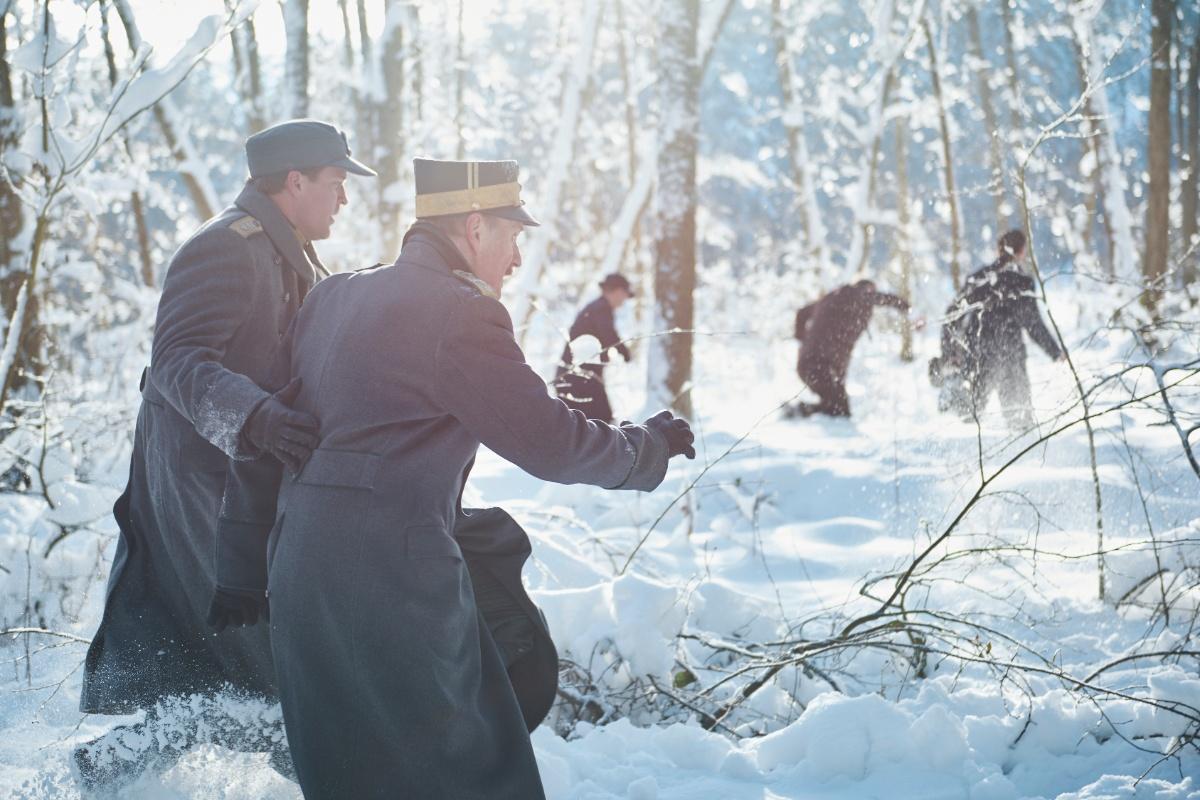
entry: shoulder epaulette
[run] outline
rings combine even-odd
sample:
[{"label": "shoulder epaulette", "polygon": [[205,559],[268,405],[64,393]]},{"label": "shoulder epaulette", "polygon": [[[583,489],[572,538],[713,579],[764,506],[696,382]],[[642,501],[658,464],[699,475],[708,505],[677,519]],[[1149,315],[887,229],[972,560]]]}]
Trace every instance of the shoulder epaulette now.
[{"label": "shoulder epaulette", "polygon": [[244,238],[248,238],[264,230],[262,225],[256,218],[247,215],[237,218],[227,226],[232,230]]}]

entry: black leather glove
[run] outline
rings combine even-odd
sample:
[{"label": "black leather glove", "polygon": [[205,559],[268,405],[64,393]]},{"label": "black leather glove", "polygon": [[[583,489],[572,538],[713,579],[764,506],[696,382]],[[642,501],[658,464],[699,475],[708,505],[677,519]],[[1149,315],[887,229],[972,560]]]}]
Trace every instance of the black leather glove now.
[{"label": "black leather glove", "polygon": [[214,592],[206,620],[207,624],[216,630],[221,631],[230,626],[236,627],[255,624],[261,615],[262,620],[269,620],[269,608],[265,593],[221,588],[219,586]]},{"label": "black leather glove", "polygon": [[290,407],[301,389],[301,378],[295,378],[279,391],[263,400],[250,415],[243,426],[242,434],[248,442],[260,451],[271,454],[293,473],[299,472],[319,442],[319,421],[312,415],[294,410]]},{"label": "black leather glove", "polygon": [[643,424],[648,428],[662,433],[668,442],[668,459],[683,454],[689,459],[695,459],[696,453],[693,444],[695,438],[686,419],[674,417],[670,411],[664,409],[651,417]]}]

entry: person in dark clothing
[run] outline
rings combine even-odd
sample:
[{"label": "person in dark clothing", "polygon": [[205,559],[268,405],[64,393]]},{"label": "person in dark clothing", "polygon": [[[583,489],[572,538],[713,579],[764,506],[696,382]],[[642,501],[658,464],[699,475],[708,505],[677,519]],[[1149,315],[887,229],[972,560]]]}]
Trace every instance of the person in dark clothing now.
[{"label": "person in dark clothing", "polygon": [[787,416],[808,416],[819,413],[835,417],[850,417],[850,406],[845,387],[846,374],[854,347],[867,328],[875,306],[887,306],[909,313],[909,304],[898,296],[878,291],[871,280],[861,280],[855,283],[839,287],[798,311],[795,320],[794,337],[801,342],[797,370],[800,378],[819,398],[818,403],[800,403],[788,409]]},{"label": "person in dark clothing", "polygon": [[1021,269],[1027,246],[1025,234],[1019,230],[1010,230],[1000,237],[998,259],[970,275],[947,310],[942,332],[942,354],[930,362],[931,381],[941,389],[940,408],[958,413],[967,419],[978,419],[985,409],[991,394],[996,391],[1011,428],[1022,429],[1032,426],[1031,389],[1026,367],[1027,356],[1024,338],[1025,333],[1053,360],[1063,359],[1064,355],[1056,339],[1046,326],[1038,309],[1035,280]]},{"label": "person in dark clothing", "polygon": [[[564,348],[557,371],[554,386],[558,397],[571,408],[579,410],[590,419],[611,423],[615,417],[604,384],[603,372],[611,350],[616,350],[628,363],[632,357],[629,349],[622,341],[615,328],[614,314],[634,293],[628,279],[618,273],[611,273],[599,285],[602,295],[586,305],[578,314],[569,330],[569,340]],[[576,364],[572,344],[582,336],[593,336],[599,343],[601,349],[597,359]]]},{"label": "person in dark clothing", "polygon": [[[491,583],[472,573],[462,535],[462,494],[480,443],[541,479],[649,492],[663,480],[670,457],[696,455],[688,422],[661,411],[639,426],[598,424],[549,395],[517,345],[508,313],[499,299],[504,277],[520,264],[517,236],[532,220],[520,202],[517,162],[440,162],[416,160],[417,222],[407,233],[395,264],[331,277],[313,289],[284,344],[290,379],[302,381],[295,406],[321,419],[321,442],[301,471],[282,474],[266,553],[271,635],[287,737],[305,798],[474,798],[536,800],[544,795],[523,712],[507,667],[523,658],[522,635],[479,619],[484,604],[519,624],[519,598],[507,596],[500,569]],[[509,552],[509,564],[518,566],[525,555],[518,546]]]},{"label": "person in dark clothing", "polygon": [[[214,633],[205,623],[210,601],[217,518],[231,459],[272,458],[298,469],[317,442],[317,419],[291,408],[298,384],[272,395],[264,389],[280,342],[310,289],[326,273],[310,242],[328,237],[334,217],[347,202],[343,184],[348,173],[375,174],[351,157],[343,133],[316,120],[295,120],[268,128],[245,142],[250,179],[232,206],[208,222],[179,249],[168,266],[157,314],[149,367],[144,372],[128,484],[114,507],[119,536],[100,624],[86,653],[80,707],[83,712],[122,715],[145,710],[147,719],[132,728],[122,728],[74,750],[72,766],[83,791],[115,792],[147,768],[166,768],[206,730],[230,747],[271,750],[282,765],[288,761],[277,724],[275,734],[219,724],[212,718],[221,705],[210,703],[203,719],[173,721],[178,738],[156,734],[154,709],[167,698],[230,691],[259,698],[274,695],[275,678],[266,626],[254,625]],[[126,747],[134,739],[143,743],[139,752]]]}]

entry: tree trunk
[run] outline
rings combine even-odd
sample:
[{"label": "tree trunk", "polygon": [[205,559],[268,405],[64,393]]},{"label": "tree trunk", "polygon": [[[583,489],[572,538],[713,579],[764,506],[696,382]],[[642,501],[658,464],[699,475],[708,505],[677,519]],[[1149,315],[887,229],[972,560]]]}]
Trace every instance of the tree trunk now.
[{"label": "tree trunk", "polygon": [[409,31],[408,59],[407,70],[411,76],[410,81],[411,94],[414,101],[414,120],[419,123],[424,119],[424,64],[420,19],[420,7],[414,0],[410,0],[405,5],[405,25]]},{"label": "tree trunk", "polygon": [[1006,75],[1010,92],[1010,101],[1009,105],[1010,119],[1009,141],[1015,141],[1020,134],[1021,129],[1020,96],[1014,37],[1012,29],[1013,25],[1011,0],[1001,0],[999,4],[1002,12],[1003,30],[1005,41]]},{"label": "tree trunk", "polygon": [[959,209],[954,176],[951,140],[946,109],[942,90],[940,70],[935,43],[931,27],[926,17],[921,23],[927,39],[932,83],[935,97],[937,102],[944,163],[945,184],[950,213],[951,239],[950,270],[953,285],[956,291],[961,286],[960,271],[960,258],[961,246]]},{"label": "tree trunk", "polygon": [[308,117],[309,104],[309,0],[283,0],[283,12],[286,40],[285,71],[285,83],[287,94],[287,113],[294,118]]},{"label": "tree trunk", "polygon": [[1144,291],[1141,298],[1143,306],[1157,319],[1167,270],[1168,250],[1171,128],[1170,111],[1171,91],[1169,54],[1174,10],[1172,0],[1152,0],[1150,103],[1148,126],[1148,165],[1149,179],[1145,229],[1145,253],[1143,264]]},{"label": "tree trunk", "polygon": [[819,264],[825,265],[824,229],[820,219],[810,168],[810,162],[801,109],[794,92],[796,82],[794,78],[782,0],[772,0],[770,27],[774,46],[778,80],[781,93],[781,105],[783,121],[788,141],[793,181],[798,198],[797,208],[801,231],[804,241],[804,251],[807,255],[816,257]]},{"label": "tree trunk", "polygon": [[700,13],[698,0],[667,0],[661,8],[657,77],[660,105],[655,262],[656,335],[650,347],[650,372],[648,398],[651,404],[670,407],[683,416],[693,416],[691,392],[694,309],[694,293],[696,285],[696,216],[697,198],[696,175],[699,117],[699,72],[697,58],[697,41]]},{"label": "tree trunk", "polygon": [[[153,106],[153,114],[167,146],[176,162],[182,180],[198,216],[203,221],[215,216],[218,203],[208,175],[202,166],[203,160],[196,157],[190,140],[175,122],[178,112],[173,102],[166,96]],[[114,6],[122,22],[130,48],[135,53],[141,48],[143,41],[128,0],[114,0]]]},{"label": "tree trunk", "polygon": [[[134,221],[140,265],[140,275],[145,286],[154,287],[156,283],[150,248],[149,232],[145,217],[143,201],[139,190],[136,188],[131,191],[130,202]],[[101,35],[110,86],[115,87],[118,82],[118,73],[115,58],[115,52],[111,41],[108,11],[108,3],[102,0],[100,4],[101,22]],[[131,145],[127,137],[120,136],[122,145],[132,165],[134,158]]]},{"label": "tree trunk", "polygon": [[[632,186],[638,175],[639,166],[637,154],[638,142],[637,111],[629,60],[629,49],[626,43],[626,27],[622,0],[613,0],[616,24],[616,35],[618,47],[618,64],[622,87],[623,106],[626,127],[627,161],[627,177],[626,184]],[[640,217],[645,204],[641,203],[638,207],[629,236],[622,236],[621,252],[616,261],[617,269],[608,271],[620,271],[625,260],[626,253],[631,251],[634,263],[633,271],[637,285],[644,288],[647,284],[642,267]],[[639,291],[634,300],[638,321],[642,320],[646,291]],[[606,264],[612,261],[611,257],[606,259]]]},{"label": "tree trunk", "polygon": [[1003,201],[1007,191],[1004,169],[1004,157],[999,128],[990,81],[990,62],[984,54],[980,24],[977,9],[973,6],[968,6],[966,14],[970,38],[972,56],[978,61],[976,76],[979,88],[980,102],[984,116],[985,134],[988,138],[991,175],[988,187],[994,201],[998,233],[1007,227],[1002,209]]},{"label": "tree trunk", "polygon": [[556,233],[556,225],[569,179],[574,170],[573,159],[581,114],[583,95],[591,77],[594,52],[604,3],[588,3],[579,19],[576,50],[566,69],[563,87],[561,108],[545,174],[545,180],[540,183],[538,201],[542,210],[541,226],[530,233],[521,269],[517,272],[510,290],[514,300],[510,308],[514,324],[521,328],[518,335],[523,336],[532,312],[536,294],[549,253],[549,247]]},{"label": "tree trunk", "polygon": [[459,0],[457,12],[457,38],[455,68],[455,100],[454,117],[457,143],[456,158],[461,161],[465,156],[464,113],[464,92],[466,76],[463,15],[464,11],[464,0]]},{"label": "tree trunk", "polygon": [[[1109,203],[1105,196],[1104,167],[1103,129],[1096,121],[1096,106],[1093,97],[1088,95],[1083,104],[1084,136],[1081,142],[1081,163],[1090,161],[1090,171],[1080,175],[1084,180],[1091,183],[1091,190],[1085,194],[1085,215],[1087,220],[1083,232],[1084,247],[1089,248],[1099,256],[1099,248],[1092,245],[1092,235],[1097,220],[1101,220],[1105,234],[1105,255],[1102,259],[1106,274],[1111,278],[1115,275],[1113,263],[1114,240],[1111,220],[1108,213]],[[1089,90],[1086,59],[1077,35],[1075,42],[1076,63],[1081,93],[1087,94]]]},{"label": "tree trunk", "polygon": [[[897,187],[896,203],[898,220],[897,247],[900,264],[900,279],[899,294],[906,302],[911,302],[912,262],[911,242],[910,237],[909,188],[907,166],[907,132],[908,122],[906,117],[900,117],[894,122]],[[901,349],[900,358],[907,363],[914,359],[913,346],[913,332],[910,318],[905,314],[901,327]]]},{"label": "tree trunk", "polygon": [[380,38],[380,58],[385,99],[379,104],[377,141],[379,145],[377,160],[378,222],[381,231],[384,259],[392,259],[399,253],[401,234],[401,199],[404,190],[400,184],[401,166],[404,150],[403,125],[403,106],[405,93],[403,0],[386,0],[384,29]]},{"label": "tree trunk", "polygon": [[1200,134],[1200,20],[1197,19],[1194,42],[1190,53],[1185,94],[1180,102],[1187,105],[1187,145],[1185,155],[1186,175],[1182,188],[1182,220],[1183,246],[1186,254],[1183,266],[1183,284],[1190,287],[1200,281],[1200,224],[1198,217],[1200,213]]},{"label": "tree trunk", "polygon": [[[10,180],[0,181],[0,299],[6,323],[14,320],[21,288],[28,277],[25,253],[19,242],[26,223],[25,210],[13,187],[22,184],[22,176],[14,170],[10,172]],[[0,160],[9,152],[18,148],[21,128],[21,112],[16,106],[7,51],[8,12],[0,15]]]}]

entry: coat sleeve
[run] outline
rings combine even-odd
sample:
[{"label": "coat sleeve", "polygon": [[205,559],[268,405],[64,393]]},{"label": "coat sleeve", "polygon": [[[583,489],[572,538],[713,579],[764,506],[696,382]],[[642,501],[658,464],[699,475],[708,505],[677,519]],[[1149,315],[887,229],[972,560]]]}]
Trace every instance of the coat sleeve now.
[{"label": "coat sleeve", "polygon": [[1016,300],[1016,318],[1031,338],[1053,361],[1061,357],[1062,352],[1057,341],[1045,324],[1038,308],[1036,299],[1033,295],[1031,286],[1030,291],[1019,296]]},{"label": "coat sleeve", "polygon": [[871,303],[876,306],[883,306],[895,308],[906,313],[909,311],[910,307],[909,303],[897,295],[889,293],[875,291]]},{"label": "coat sleeve", "polygon": [[[277,514],[277,497],[283,474],[283,465],[272,456],[265,455],[252,460],[236,460],[230,462],[216,528],[215,561],[215,588],[257,592],[265,592],[267,587],[267,542]],[[289,380],[291,348],[298,320],[294,318],[274,360],[265,390],[278,392]]]},{"label": "coat sleeve", "polygon": [[254,293],[251,289],[254,266],[250,244],[238,234],[225,228],[214,228],[197,236],[177,255],[167,275],[157,317],[149,379],[172,407],[192,423],[197,433],[234,459],[253,457],[239,442],[239,435],[248,415],[268,395],[247,376],[227,370],[221,363],[230,339],[252,312]]},{"label": "coat sleeve", "polygon": [[648,490],[658,487],[665,475],[668,459],[667,442],[662,434],[638,425],[617,427],[590,420],[549,395],[542,379],[530,368],[514,338],[510,316],[499,302],[478,295],[454,303],[435,349],[436,396],[443,407],[489,448],[540,479],[562,483],[585,483],[610,488]]}]

